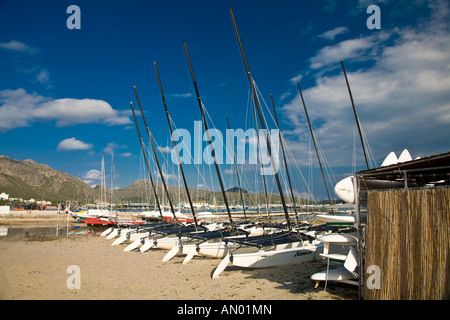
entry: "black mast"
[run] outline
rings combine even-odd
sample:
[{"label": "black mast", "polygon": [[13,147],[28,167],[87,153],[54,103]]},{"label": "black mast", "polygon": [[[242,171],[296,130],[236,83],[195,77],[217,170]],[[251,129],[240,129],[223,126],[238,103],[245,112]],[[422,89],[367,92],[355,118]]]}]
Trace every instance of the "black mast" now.
[{"label": "black mast", "polygon": [[[196,214],[194,208],[186,180],[183,168],[179,154],[177,146],[177,142],[173,139],[174,146],[177,156],[178,161],[184,184],[186,191],[193,216],[196,227],[198,225],[197,220]],[[161,93],[161,95],[167,118],[171,134],[172,137],[173,135],[173,129],[169,112],[167,106],[162,86],[157,66],[156,62],[154,62],[154,65],[157,78]]]},{"label": "black mast", "polygon": [[243,208],[244,220],[246,220],[245,202],[244,201],[239,175],[238,170],[234,148],[234,140],[232,140],[231,131],[229,123],[228,117],[226,114],[226,118],[229,131],[231,145],[232,147],[233,157],[236,174],[239,188],[240,196]]},{"label": "black mast", "polygon": [[240,37],[236,22],[234,16],[231,6],[229,9],[231,16],[236,35],[238,40],[241,53],[243,59],[247,74],[248,78],[252,91],[254,101],[257,109],[260,122],[265,135],[267,146],[268,151],[271,159],[272,166],[280,195],[280,197],[286,218],[289,230],[291,230],[290,220],[282,189],[282,188],[275,165],[270,144],[269,138],[267,135],[267,131],[264,122],[261,110],[257,96],[256,91],[254,87],[253,80],[249,69],[244,50]]},{"label": "black mast", "polygon": [[168,191],[167,186],[165,182],[164,176],[159,163],[155,147],[153,141],[152,136],[149,130],[145,117],[140,101],[137,91],[135,86],[133,86],[138,103],[143,119],[146,129],[151,145],[152,149],[156,162],[161,178],[165,192],[166,192],[169,203],[174,219],[176,222],[178,221],[176,217],[175,211]]},{"label": "black mast", "polygon": [[308,123],[313,142],[315,149],[317,157],[321,171],[325,186],[328,198],[330,204],[331,206],[331,201],[328,189],[321,162],[320,158],[316,144],[315,137],[313,132],[308,114],[305,103],[303,97],[302,92],[300,88],[299,82],[297,80],[297,84],[300,95],[303,105],[306,116]]},{"label": "black mast", "polygon": [[345,77],[346,83],[348,90],[355,118],[362,146],[366,164],[367,165],[367,169],[370,169],[367,156],[366,154],[365,145],[364,145],[359,119],[356,110],[350,87],[347,76],[343,61],[341,58],[341,66],[342,64],[343,72]]},{"label": "black mast", "polygon": [[143,141],[140,132],[135,113],[134,108],[132,102],[130,102],[131,107],[135,123],[139,138],[144,157],[146,164],[152,187],[154,194],[155,199],[160,213],[161,219],[163,219],[163,216],[160,204],[154,183],[149,165]]},{"label": "black mast", "polygon": [[224,188],[222,180],[215,153],[212,143],[211,138],[208,127],[204,111],[204,107],[200,96],[197,84],[195,78],[193,70],[189,56],[186,43],[183,42],[185,52],[188,62],[197,98],[202,116],[209,143],[211,148],[211,152],[213,156],[215,167],[217,174],[222,193],[225,203],[230,222],[232,225],[233,223],[232,218],[227,198]]},{"label": "black mast", "polygon": [[270,222],[270,218],[269,207],[267,191],[266,181],[264,171],[264,165],[262,159],[262,152],[260,140],[259,131],[256,108],[255,105],[254,100],[252,100],[253,109],[254,113],[255,125],[257,137],[257,141],[258,145],[257,147],[259,151],[259,155],[261,167],[262,176],[266,205],[266,209],[268,221]]},{"label": "black mast", "polygon": [[281,130],[280,130],[278,121],[275,107],[272,94],[270,95],[273,108],[276,125],[279,133],[279,137],[282,150],[283,158],[284,160],[286,173],[289,185],[295,213],[297,225],[299,224],[298,217],[298,215],[296,207],[295,197],[293,191],[289,172],[288,167],[287,160],[285,154],[284,143],[283,145]]}]

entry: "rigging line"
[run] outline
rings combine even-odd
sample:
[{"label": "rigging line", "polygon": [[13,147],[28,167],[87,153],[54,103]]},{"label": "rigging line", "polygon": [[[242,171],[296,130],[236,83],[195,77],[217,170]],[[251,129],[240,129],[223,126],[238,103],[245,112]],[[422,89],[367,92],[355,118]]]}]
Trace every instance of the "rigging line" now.
[{"label": "rigging line", "polygon": [[[265,103],[264,99],[263,99],[265,106],[266,104],[266,109],[268,110],[269,114],[274,122],[277,123],[276,114],[274,110],[274,115],[273,117],[267,105],[267,103]],[[277,126],[278,130],[280,135],[282,136],[282,140],[287,148],[289,148],[286,140],[284,137],[284,136],[279,128],[278,124]],[[307,186],[309,185],[308,184],[305,180],[305,179],[302,174],[300,168],[299,170],[301,177],[302,175],[303,180]],[[293,161],[296,162],[294,157],[293,156]],[[313,191],[309,190],[310,191],[311,195]],[[258,92],[259,92],[261,96],[261,94],[258,88]],[[310,188],[308,187],[308,189]],[[255,84],[256,86],[256,83]],[[297,166],[298,168],[298,165]],[[286,170],[287,172],[287,169]]]},{"label": "rigging line", "polygon": [[140,132],[134,109],[132,102],[130,102],[131,107],[136,127],[138,133],[141,146],[144,155],[145,161],[147,168],[148,174],[150,178],[151,183],[154,194],[155,199],[161,216],[161,220],[163,217],[161,206],[158,198],[157,193],[152,176],[149,165],[147,157],[145,150],[145,148]]},{"label": "rigging line", "polygon": [[305,177],[304,177],[303,173],[298,164],[297,161],[293,155],[288,143],[283,134],[281,134],[281,137],[284,144],[285,148],[289,154],[288,158],[287,156],[286,158],[286,162],[287,160],[288,164],[292,164],[293,163],[297,169],[298,173],[307,189],[308,193],[312,194],[313,193],[312,190],[309,189],[309,186],[310,182],[307,182]]},{"label": "rigging line", "polygon": [[363,138],[361,131],[360,123],[358,117],[355,106],[352,94],[348,80],[346,72],[343,61],[341,58],[341,63],[345,79],[352,106],[354,114],[355,120],[356,121],[359,133],[363,151],[367,167],[367,169],[370,169],[364,143]]},{"label": "rigging line", "polygon": [[[250,183],[248,182],[247,177],[244,170],[241,165],[240,169],[238,166],[237,170],[240,171],[240,178],[242,178],[242,183],[246,189],[246,190],[250,190]],[[253,197],[252,193],[248,193],[248,197],[249,195],[251,202],[252,200],[255,204],[257,203],[255,198]],[[248,107],[246,110],[246,117],[245,126],[247,126],[248,112]],[[234,152],[234,146],[234,142],[232,142],[232,148]],[[245,141],[243,141],[244,147],[244,153],[245,151]],[[244,160],[245,158],[245,152],[244,154]],[[230,138],[230,140],[232,140],[231,136]],[[230,134],[231,135],[231,131]]]},{"label": "rigging line", "polygon": [[193,71],[190,59],[187,48],[186,42],[183,42],[184,47],[186,56],[188,61],[191,75],[195,89],[196,94],[200,109],[204,123],[205,129],[207,133],[211,148],[211,152],[213,153],[214,162],[221,189],[222,193],[225,203],[230,222],[233,226],[233,222],[228,202],[224,188],[222,179],[214,151],[212,147],[211,138],[209,132],[202,101],[200,97],[199,91],[197,85]]},{"label": "rigging line", "polygon": [[147,133],[149,139],[151,144],[152,149],[158,169],[159,172],[161,177],[161,180],[163,184],[164,190],[167,195],[167,198],[169,202],[170,208],[172,212],[175,221],[178,221],[172,201],[170,195],[168,191],[163,172],[162,172],[158,159],[157,155],[156,150],[153,143],[152,134],[151,134],[146,121],[144,113],[137,91],[136,86],[133,86],[134,91],[138,102],[138,105],[140,109],[144,123]]},{"label": "rigging line", "polygon": [[[234,163],[238,183],[239,191],[243,208],[244,220],[246,220],[245,204],[242,192],[242,190],[239,175],[234,149],[234,142],[232,141],[231,143],[232,147]],[[231,132],[229,123],[228,118],[228,116],[226,116],[228,128],[229,129],[230,141],[231,139]]]},{"label": "rigging line", "polygon": [[[164,162],[162,163],[170,164],[169,160],[165,157],[164,153],[161,151],[161,147],[156,140],[152,134],[152,138],[155,144],[156,144],[156,148],[159,152],[159,153],[163,158]],[[168,165],[167,167],[169,168],[170,172],[171,173],[173,177],[170,177],[170,174],[165,173],[165,176],[168,177],[176,179],[178,183],[182,181],[178,180],[177,180],[174,168]]]},{"label": "rigging line", "polygon": [[[335,184],[337,183],[337,180],[326,157],[323,149],[320,144],[320,143],[315,134],[315,132],[313,132],[321,158],[325,164],[325,169],[330,182],[330,183]],[[331,171],[331,175],[330,173]]]},{"label": "rigging line", "polygon": [[[253,128],[253,125],[251,125],[251,119],[254,117],[250,115],[253,114],[253,108],[251,108],[251,111],[249,106],[252,105],[252,97],[251,90],[249,87],[248,91],[247,100],[246,115],[246,119],[245,126],[249,128]],[[257,188],[258,184],[258,176],[257,171],[256,169],[254,176],[255,200],[255,204],[258,215],[259,213],[259,189]],[[249,165],[250,163],[250,149],[254,143],[255,142],[249,139]],[[258,153],[258,148],[256,145],[256,153]],[[255,159],[257,164],[258,159]],[[250,188],[250,183],[248,185]]]},{"label": "rigging line", "polygon": [[[257,95],[261,98],[257,98],[262,100],[263,104],[266,108],[267,112],[272,120],[276,125],[276,126],[279,133],[280,135],[281,133],[277,124],[276,118],[276,114],[272,115],[272,114],[262,94],[257,86],[255,81],[252,78],[254,86],[257,92]],[[286,178],[282,173],[286,174],[283,170],[282,165],[279,169],[278,167],[278,172],[282,172],[281,176],[286,189],[287,191],[287,187]],[[263,116],[265,125],[269,128],[268,122],[265,115],[265,112],[263,112]],[[296,214],[296,221],[298,226],[298,218]],[[271,135],[270,138],[272,140]]]},{"label": "rigging line", "polygon": [[[266,207],[268,220],[270,223],[269,204],[267,192],[266,177],[263,163],[262,158],[262,153],[259,135],[259,128],[257,120],[256,109],[255,104],[253,103],[253,109],[254,113],[255,125],[256,130],[259,153],[261,168],[262,177],[264,189],[265,198],[266,202]],[[253,99],[252,102],[253,102],[255,101]]]},{"label": "rigging line", "polygon": [[[228,156],[231,160],[233,157],[233,155],[231,154],[226,146],[226,144],[222,138],[222,135],[219,135],[218,138],[222,145],[223,146],[225,146],[225,150],[226,156]],[[217,130],[212,119],[209,114],[205,106],[204,107],[205,113],[208,117],[213,125],[214,129],[216,129]],[[233,142],[233,140],[231,136],[230,137],[230,142]],[[229,133],[231,134],[231,129],[229,129]]]},{"label": "rigging line", "polygon": [[309,175],[309,182],[312,188],[312,193],[313,195],[314,187],[314,178],[313,173],[314,175],[313,166],[313,161],[312,142],[312,138],[313,137],[309,136],[308,141],[308,151],[309,159],[308,157]]},{"label": "rigging line", "polygon": [[[230,14],[232,19],[233,25],[236,35],[238,39],[240,51],[243,58],[246,71],[248,77],[249,83],[252,89],[255,104],[257,109],[258,109],[258,113],[261,125],[265,129],[264,121],[263,121],[261,108],[260,108],[258,100],[256,96],[252,78],[247,61],[242,43],[240,37],[236,22],[234,16],[233,12],[231,7],[229,7]],[[274,172],[275,177],[283,208],[285,216],[289,231],[292,230],[289,216],[282,189],[279,179],[277,171],[275,169],[274,161],[272,155],[270,143],[268,138],[266,137],[267,148],[271,157],[272,168]]]},{"label": "rigging line", "polygon": [[314,145],[316,150],[317,158],[322,174],[323,179],[324,181],[325,187],[330,205],[331,205],[331,199],[329,193],[328,188],[325,177],[324,175],[320,157],[319,154],[316,144],[316,142],[314,134],[309,118],[306,107],[303,97],[302,92],[300,88],[299,82],[297,80],[297,84],[300,95],[303,105],[306,116],[313,140]]},{"label": "rigging line", "polygon": [[[214,122],[213,121],[208,112],[207,108],[203,105],[204,107],[205,113],[208,117],[212,123],[214,128],[215,128]],[[232,158],[232,156],[229,151],[228,148],[225,147],[226,156],[229,156],[227,157]],[[219,134],[219,137],[218,137],[222,144],[223,145],[225,146],[224,142],[221,136]],[[229,139],[232,140],[232,138]],[[245,140],[244,143],[245,145]]]},{"label": "rigging line", "polygon": [[[147,203],[150,203],[150,194],[149,190],[151,186],[150,183],[148,176],[147,178],[147,173],[145,167],[145,163],[144,156],[141,152],[140,157],[140,176],[144,182],[144,185],[145,199]],[[154,199],[154,206],[156,209],[156,199]],[[142,169],[141,167],[142,165]]]},{"label": "rigging line", "polygon": [[309,188],[309,184],[303,174],[291,150],[286,142],[284,138],[284,136],[282,136],[282,138],[285,144],[287,150],[291,158],[297,169],[297,171],[300,175],[306,187],[313,199],[315,202],[312,190]]},{"label": "rigging line", "polygon": [[[180,157],[178,151],[178,149],[176,141],[173,141],[174,147],[175,150],[177,155],[177,159],[179,163],[178,170],[179,175],[181,170],[183,181],[188,199],[191,209],[194,220],[195,225],[197,228],[198,224],[196,214],[194,208],[186,179]],[[157,76],[158,82],[160,89],[163,102],[166,113],[166,116],[170,130],[171,136],[173,133],[173,128],[171,124],[169,111],[168,110],[163,90],[156,62],[154,62],[155,71]],[[180,182],[178,179],[178,183],[180,184]]]},{"label": "rigging line", "polygon": [[[208,112],[207,108],[206,107],[202,101],[202,105],[203,109],[204,110],[206,115],[209,119],[212,124],[214,129],[217,130],[213,121],[211,117]],[[221,135],[218,135],[218,138],[219,140],[222,144],[222,146],[225,146],[225,144],[223,140]],[[226,155],[230,157],[231,159],[231,154],[229,153],[228,148],[225,148]],[[212,174],[211,176],[211,187],[213,188],[214,185],[212,179]],[[211,144],[211,148],[213,148],[212,143]],[[211,169],[209,165],[209,169],[211,172]],[[215,152],[215,147],[214,149],[214,154]]]},{"label": "rigging line", "polygon": [[353,131],[353,146],[352,163],[352,173],[356,172],[356,126]]},{"label": "rigging line", "polygon": [[297,212],[295,199],[289,174],[288,168],[283,141],[280,129],[279,130],[279,125],[276,113],[275,105],[274,103],[272,94],[270,95],[274,113],[275,121],[278,130],[280,143],[281,145],[283,158],[285,166],[286,176],[289,186],[291,194],[293,205],[294,210],[296,218],[297,226],[299,225],[298,214]]},{"label": "rigging line", "polygon": [[[369,162],[372,167],[376,167],[376,162],[374,157],[366,134],[364,128],[360,123],[361,130],[363,137],[364,140],[367,147],[368,152]],[[359,118],[358,121],[360,122]]]},{"label": "rigging line", "polygon": [[[252,77],[253,81],[253,83],[257,92],[257,93],[260,98],[257,98],[261,101],[262,99],[263,105],[264,107],[265,105],[266,110],[273,122],[276,127],[276,116],[272,115],[271,111],[263,96],[258,87],[256,83]],[[269,126],[265,116],[265,112],[263,112],[263,116],[265,121],[266,127],[269,128]]]},{"label": "rigging line", "polygon": [[[183,150],[187,152],[189,156],[191,161],[192,161],[191,164],[193,164],[197,170],[198,175],[201,177],[203,182],[206,187],[208,184],[205,179],[196,163],[189,149],[185,143],[185,142],[183,139],[182,143],[184,146]],[[175,123],[171,118],[172,125],[174,126],[176,132],[177,129],[178,130]],[[201,152],[201,150],[198,151]]]},{"label": "rigging line", "polygon": [[[240,177],[242,177],[242,182],[246,190],[253,190],[249,181],[246,173],[242,164],[242,166],[240,166],[238,170],[240,171]],[[256,207],[257,212],[259,213],[258,203],[259,201],[258,194],[258,190],[253,191],[255,192],[250,192],[249,191],[248,196],[253,203]],[[250,89],[249,92],[247,102],[246,115],[245,124],[245,128],[249,127],[248,122],[250,121],[249,112],[251,112],[248,106],[249,106],[251,100]],[[249,140],[249,151],[251,147],[251,144],[253,144],[253,141]],[[255,187],[257,184],[257,175],[255,172]],[[244,152],[245,152],[245,146],[247,144],[246,141],[243,141],[244,147]],[[245,153],[244,154],[244,157],[246,157]],[[250,159],[250,154],[249,156],[249,161]]]}]

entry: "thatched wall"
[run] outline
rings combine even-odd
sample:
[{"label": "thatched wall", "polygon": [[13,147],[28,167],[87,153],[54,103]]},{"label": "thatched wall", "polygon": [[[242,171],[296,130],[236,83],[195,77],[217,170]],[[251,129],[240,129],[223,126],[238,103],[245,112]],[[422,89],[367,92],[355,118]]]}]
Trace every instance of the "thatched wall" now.
[{"label": "thatched wall", "polygon": [[[373,282],[364,286],[363,295],[364,299],[450,299],[450,188],[436,189],[404,190],[373,191],[368,192],[365,268],[374,265],[380,267],[378,290]],[[373,274],[365,274],[367,280]]]}]

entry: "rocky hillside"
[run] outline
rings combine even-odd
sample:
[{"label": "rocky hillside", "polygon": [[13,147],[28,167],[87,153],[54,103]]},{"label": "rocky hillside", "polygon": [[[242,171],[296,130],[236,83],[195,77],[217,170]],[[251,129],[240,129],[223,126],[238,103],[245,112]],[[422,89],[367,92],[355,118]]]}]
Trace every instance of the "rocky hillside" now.
[{"label": "rocky hillside", "polygon": [[[82,204],[100,202],[100,187],[93,188],[80,179],[64,172],[52,169],[48,165],[36,163],[32,160],[16,160],[0,154],[0,193],[4,192],[14,198],[59,201],[76,201]],[[136,180],[132,185],[113,192],[112,198],[114,203],[143,202],[154,203],[153,191],[149,181],[145,180]],[[193,201],[205,201],[211,204],[224,204],[222,193],[190,188],[191,197]],[[174,205],[180,201],[187,201],[186,189],[168,185],[170,196]],[[240,204],[239,188],[234,187],[227,190],[227,195],[230,205]],[[257,199],[265,199],[263,194],[256,195],[243,190],[245,201],[249,204],[257,203]],[[160,183],[155,182],[158,196],[161,202],[168,204],[167,198]],[[269,203],[280,203],[279,196],[272,193],[269,197]],[[108,198],[112,195],[108,189]],[[303,200],[298,198],[299,203]]]},{"label": "rocky hillside", "polygon": [[83,181],[68,174],[51,168],[45,164],[40,164],[30,160],[26,160],[22,161],[13,159],[6,156],[0,156],[0,192],[4,192],[15,198],[32,199],[30,198],[63,201],[67,200],[84,199],[84,201],[93,201],[99,192],[91,187]]}]

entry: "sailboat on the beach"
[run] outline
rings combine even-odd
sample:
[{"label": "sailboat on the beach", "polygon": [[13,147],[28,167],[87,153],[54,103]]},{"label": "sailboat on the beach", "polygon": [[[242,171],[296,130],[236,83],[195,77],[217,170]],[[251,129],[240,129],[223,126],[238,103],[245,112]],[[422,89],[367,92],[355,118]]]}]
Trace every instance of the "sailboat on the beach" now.
[{"label": "sailboat on the beach", "polygon": [[[314,259],[315,253],[318,247],[313,243],[309,241],[312,240],[300,232],[291,228],[289,217],[278,177],[277,170],[272,170],[275,172],[275,176],[286,217],[287,227],[288,230],[281,230],[265,236],[257,237],[248,237],[241,239],[234,238],[228,239],[224,239],[220,242],[212,243],[204,242],[193,246],[189,246],[189,250],[185,250],[186,245],[180,246],[182,251],[187,255],[183,263],[189,261],[195,254],[210,255],[216,257],[225,257],[213,273],[213,278],[217,277],[230,262],[246,267],[265,266],[273,266],[310,261]],[[252,79],[248,69],[244,53],[243,55],[253,94],[253,100],[258,111],[262,127],[265,131],[265,127]],[[170,251],[163,260],[164,261],[170,258],[177,249],[174,247],[172,254]],[[270,143],[266,134],[266,142],[268,146],[269,155],[271,153]],[[235,23],[234,23],[237,36],[240,41]],[[187,55],[190,67],[192,72],[189,56]],[[232,10],[230,7],[230,12],[234,21]],[[262,263],[255,263],[255,261],[265,261]],[[242,46],[240,42],[241,51],[243,53]],[[271,164],[274,165],[273,158]]]},{"label": "sailboat on the beach", "polygon": [[111,213],[109,209],[107,209],[106,200],[107,202],[106,193],[106,183],[104,161],[104,157],[102,157],[100,179],[101,177],[100,186],[100,203],[96,209],[81,210],[73,212],[71,212],[72,217],[79,220],[86,222],[86,218],[88,222],[91,219],[95,220],[102,218],[108,218]]}]

